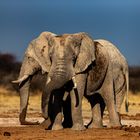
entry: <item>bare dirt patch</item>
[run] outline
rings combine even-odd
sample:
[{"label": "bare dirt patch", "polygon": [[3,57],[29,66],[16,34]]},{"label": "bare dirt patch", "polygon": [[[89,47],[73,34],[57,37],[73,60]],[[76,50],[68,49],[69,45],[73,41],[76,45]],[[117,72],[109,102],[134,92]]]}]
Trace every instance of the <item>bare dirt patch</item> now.
[{"label": "bare dirt patch", "polygon": [[1,140],[5,139],[16,140],[27,140],[25,139],[33,140],[31,139],[41,140],[45,139],[52,140],[85,140],[83,139],[90,140],[98,140],[103,139],[110,140],[108,139],[123,140],[127,140],[131,139],[135,140],[140,139],[140,127],[135,128],[131,127],[124,128],[119,130],[120,129],[110,129],[106,128],[100,129],[90,129],[83,131],[75,131],[68,129],[61,130],[57,131],[45,130],[44,128],[37,126],[29,126],[23,127],[23,126],[21,127],[0,127],[0,138]]},{"label": "bare dirt patch", "polygon": [[[43,139],[52,140],[98,140],[103,139],[110,140],[114,139],[115,140],[136,140],[140,139],[140,96],[134,97],[136,96],[133,96],[129,97],[130,106],[129,107],[129,113],[126,113],[124,109],[124,105],[122,105],[121,115],[123,127],[114,129],[108,128],[107,127],[100,129],[87,129],[84,131],[74,131],[70,129],[64,129],[59,131],[55,131],[47,130],[43,127],[39,126],[22,126],[20,125],[18,120],[19,110],[19,97],[14,95],[15,96],[4,95],[0,93],[0,140],[45,140]],[[28,113],[27,115],[28,119],[36,121],[37,120],[42,121],[40,106],[41,97],[42,96],[39,95],[35,96],[31,96],[31,98],[29,104]],[[90,120],[91,116],[90,107],[86,100],[84,100],[83,103],[83,116],[85,124],[87,124]],[[107,110],[104,115],[104,125],[108,125],[108,115]]]}]

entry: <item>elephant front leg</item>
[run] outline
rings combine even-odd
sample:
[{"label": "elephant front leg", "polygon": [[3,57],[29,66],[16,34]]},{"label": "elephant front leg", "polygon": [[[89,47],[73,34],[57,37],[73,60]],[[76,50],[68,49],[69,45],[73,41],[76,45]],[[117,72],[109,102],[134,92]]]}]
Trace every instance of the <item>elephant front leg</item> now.
[{"label": "elephant front leg", "polygon": [[29,97],[29,92],[30,80],[27,81],[21,85],[20,90],[20,109],[19,120],[22,126],[23,125],[37,125],[40,123],[38,122],[30,122],[25,120],[26,118],[27,109]]},{"label": "elephant front leg", "polygon": [[51,111],[50,115],[53,123],[52,128],[52,130],[59,130],[63,129],[62,122],[62,102],[63,94],[61,90],[59,91],[58,89],[53,95],[53,100],[52,104]]},{"label": "elephant front leg", "polygon": [[[80,74],[76,76],[76,78],[77,88],[72,90],[70,94],[71,98],[71,102],[72,116],[73,125],[72,128],[74,130],[85,130],[84,123],[83,125],[82,110],[82,100],[84,93],[85,88],[86,78],[84,74]],[[79,99],[79,103],[77,107],[76,104],[76,94],[78,94]],[[78,93],[73,93],[76,92]]]},{"label": "elephant front leg", "polygon": [[42,115],[44,118],[44,120],[41,124],[41,126],[43,126],[47,129],[49,129],[51,125],[52,122],[51,121],[49,115],[49,104],[51,93],[51,89],[50,91],[49,86],[47,86],[42,94],[42,99],[41,103]]}]

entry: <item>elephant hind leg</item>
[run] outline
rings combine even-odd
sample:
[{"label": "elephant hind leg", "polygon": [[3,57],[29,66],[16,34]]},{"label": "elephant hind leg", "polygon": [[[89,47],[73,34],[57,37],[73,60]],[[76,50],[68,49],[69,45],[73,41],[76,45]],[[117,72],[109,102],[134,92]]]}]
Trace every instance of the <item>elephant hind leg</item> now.
[{"label": "elephant hind leg", "polygon": [[107,107],[107,108],[109,115],[110,123],[110,127],[120,127],[121,126],[120,117],[119,119],[119,114],[117,113],[115,101],[113,91],[112,89],[114,89],[108,85],[108,88],[102,89],[102,95],[104,100]]},{"label": "elephant hind leg", "polygon": [[99,93],[96,93],[92,95],[87,97],[88,101],[90,102],[92,113],[92,120],[88,125],[87,127],[90,128],[102,128],[103,126],[102,117],[103,119],[103,113],[105,108],[105,104],[103,99]]},{"label": "elephant hind leg", "polygon": [[120,112],[122,103],[123,103],[124,98],[126,90],[125,89],[125,85],[120,92],[116,94],[116,108],[117,112]]}]

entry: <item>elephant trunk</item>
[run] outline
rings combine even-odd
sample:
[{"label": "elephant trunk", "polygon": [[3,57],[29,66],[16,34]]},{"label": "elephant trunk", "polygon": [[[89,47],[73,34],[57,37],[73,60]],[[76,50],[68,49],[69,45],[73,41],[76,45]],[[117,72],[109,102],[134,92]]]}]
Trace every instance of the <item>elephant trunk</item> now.
[{"label": "elephant trunk", "polygon": [[56,63],[51,65],[53,66],[52,67],[50,71],[49,76],[52,82],[54,83],[53,88],[56,89],[60,88],[67,82],[72,79],[72,73],[68,67],[64,59],[58,59]]},{"label": "elephant trunk", "polygon": [[[47,82],[47,86],[50,82],[52,86],[53,84],[52,90],[61,88],[62,87],[69,81],[72,80],[73,84],[73,89],[71,89],[75,92],[71,92],[75,94],[76,101],[76,105],[74,106],[78,106],[79,102],[79,99],[77,91],[77,85],[75,75],[73,68],[73,66],[69,63],[67,62],[63,59],[58,59],[56,64],[53,67],[53,64],[50,72],[48,76]],[[66,99],[68,95],[67,92],[64,96],[63,100],[67,100]]]}]

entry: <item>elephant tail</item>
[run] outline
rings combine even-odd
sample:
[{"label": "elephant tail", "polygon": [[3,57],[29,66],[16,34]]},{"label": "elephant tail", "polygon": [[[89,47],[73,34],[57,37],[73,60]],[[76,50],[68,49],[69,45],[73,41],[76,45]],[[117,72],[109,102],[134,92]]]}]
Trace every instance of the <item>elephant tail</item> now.
[{"label": "elephant tail", "polygon": [[129,91],[129,74],[128,67],[125,72],[126,86],[126,92],[125,105],[125,109],[127,113],[129,111],[128,107],[129,107],[128,95]]}]

